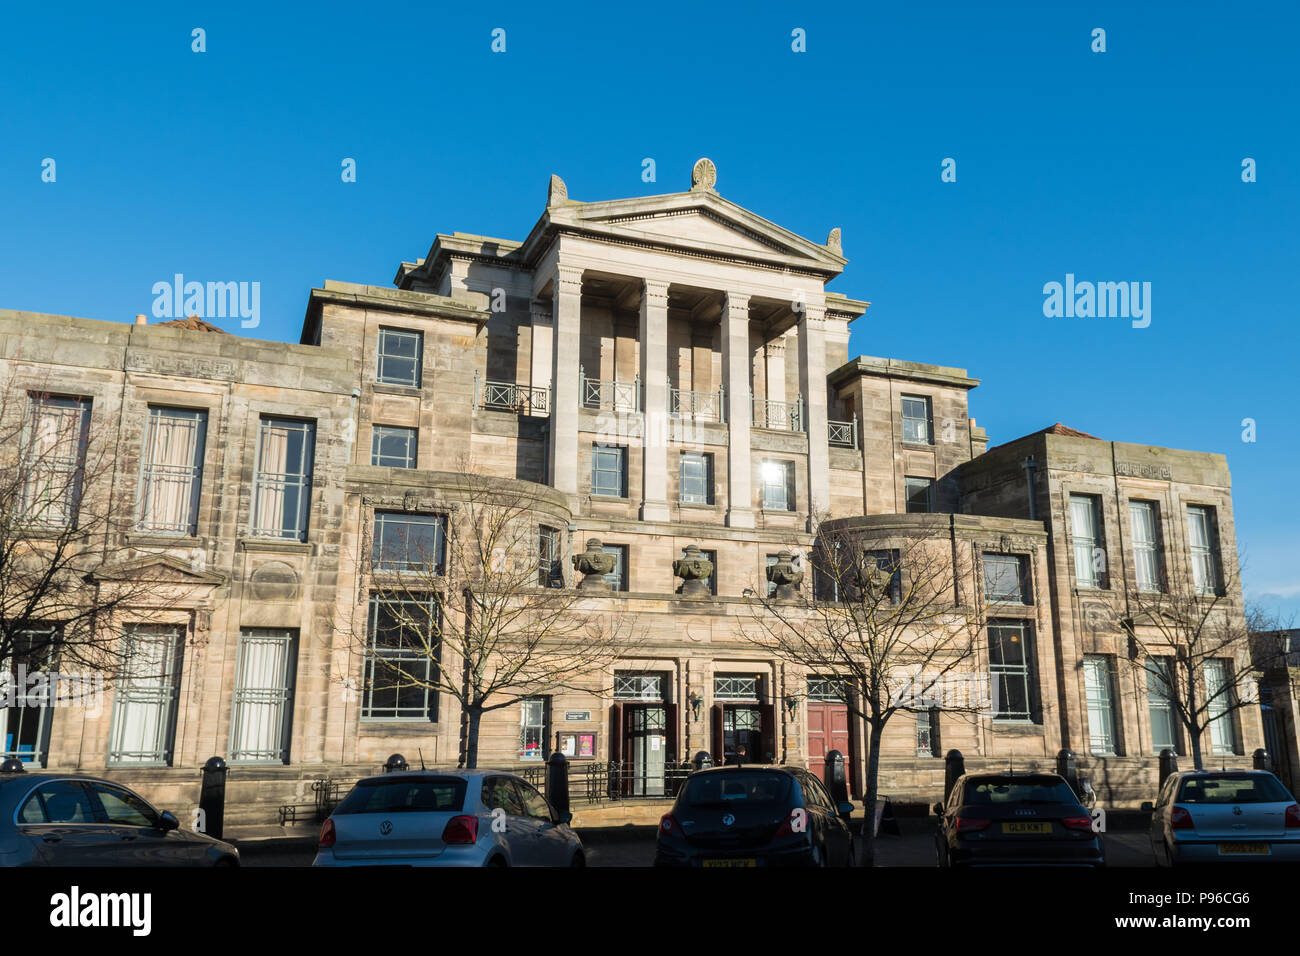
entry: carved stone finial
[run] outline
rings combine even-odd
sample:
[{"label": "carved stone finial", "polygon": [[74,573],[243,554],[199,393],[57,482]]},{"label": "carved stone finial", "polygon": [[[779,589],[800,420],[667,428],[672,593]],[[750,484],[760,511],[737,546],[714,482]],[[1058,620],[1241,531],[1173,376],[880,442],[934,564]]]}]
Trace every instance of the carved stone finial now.
[{"label": "carved stone finial", "polygon": [[716,187],[717,175],[716,167],[712,160],[704,157],[696,161],[692,170],[692,190],[712,190]]},{"label": "carved stone finial", "polygon": [[685,550],[683,557],[673,562],[673,571],[675,576],[684,579],[680,591],[683,597],[708,597],[711,593],[706,581],[714,574],[714,564],[703,556],[697,544],[691,544]]},{"label": "carved stone finial", "polygon": [[829,233],[826,244],[829,250],[839,255],[842,251],[841,231],[840,227],[835,227]]},{"label": "carved stone finial", "polygon": [[568,201],[567,187],[563,180],[557,175],[553,174],[550,178],[547,203],[548,207],[564,203]]},{"label": "carved stone finial", "polygon": [[766,568],[766,576],[768,581],[776,585],[773,597],[778,600],[792,600],[796,598],[799,586],[804,577],[804,572],[794,567],[794,555],[788,550],[783,550],[777,554],[777,561]]},{"label": "carved stone finial", "polygon": [[582,591],[611,591],[609,583],[604,579],[604,575],[611,573],[615,567],[617,560],[615,555],[603,551],[603,542],[597,538],[590,538],[586,544],[586,549],[583,553],[574,555],[571,560],[575,569],[585,576],[577,587]]}]

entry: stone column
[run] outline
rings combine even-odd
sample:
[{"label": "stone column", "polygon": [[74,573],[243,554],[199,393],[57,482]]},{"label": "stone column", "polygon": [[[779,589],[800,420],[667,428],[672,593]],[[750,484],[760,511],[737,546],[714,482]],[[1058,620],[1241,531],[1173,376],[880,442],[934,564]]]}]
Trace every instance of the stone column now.
[{"label": "stone column", "polygon": [[752,406],[750,382],[749,309],[749,296],[730,292],[725,294],[721,317],[721,332],[723,383],[726,393],[726,411],[729,430],[728,455],[728,506],[726,520],[729,527],[754,528],[755,520],[752,504],[750,442],[752,422]]},{"label": "stone column", "polygon": [[827,395],[827,375],[825,367],[825,329],[824,306],[807,304],[798,322],[798,335],[800,387],[804,403],[804,427],[808,440],[808,482],[810,511],[809,531],[815,516],[826,513],[830,506]]},{"label": "stone column", "polygon": [[553,281],[553,340],[551,378],[553,389],[549,436],[549,450],[550,484],[560,492],[577,496],[578,490],[579,356],[581,317],[582,269],[558,264]]},{"label": "stone column", "polygon": [[669,521],[670,517],[667,501],[667,469],[666,462],[668,423],[668,287],[666,282],[646,279],[644,283],[640,309],[639,341],[640,345],[640,374],[644,396],[643,422],[643,489],[640,516],[642,521]]},{"label": "stone column", "polygon": [[784,335],[764,344],[765,398],[769,401],[786,402],[786,344]]},{"label": "stone column", "polygon": [[549,389],[552,381],[553,345],[553,323],[550,303],[533,300],[530,305],[531,317],[531,346],[530,387]]}]

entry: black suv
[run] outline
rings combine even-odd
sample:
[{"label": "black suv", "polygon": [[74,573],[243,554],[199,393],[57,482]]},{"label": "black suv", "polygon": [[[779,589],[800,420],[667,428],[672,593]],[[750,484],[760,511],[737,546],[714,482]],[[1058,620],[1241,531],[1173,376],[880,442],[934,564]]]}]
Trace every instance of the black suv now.
[{"label": "black suv", "polygon": [[853,806],[847,802],[836,806],[822,783],[808,771],[798,768],[753,765],[702,770],[688,777],[670,813],[661,819],[657,840],[655,866],[749,867],[768,866],[851,866],[856,863],[852,835],[847,822]]},{"label": "black suv", "polygon": [[934,812],[941,817],[935,840],[939,866],[990,865],[1024,865],[1104,866],[1104,853],[1101,838],[1094,830],[1091,815],[1062,776],[1054,773],[968,773],[956,781],[946,803],[935,804]]}]

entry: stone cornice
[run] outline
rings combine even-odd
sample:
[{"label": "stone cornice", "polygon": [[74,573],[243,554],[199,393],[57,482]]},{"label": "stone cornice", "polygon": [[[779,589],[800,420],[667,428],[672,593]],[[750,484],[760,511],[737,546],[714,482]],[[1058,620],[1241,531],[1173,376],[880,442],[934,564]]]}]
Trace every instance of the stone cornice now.
[{"label": "stone cornice", "polygon": [[980,384],[980,380],[967,376],[966,370],[867,356],[859,356],[829,374],[828,378],[831,386],[837,386],[855,377],[879,377],[969,389],[976,387]]}]

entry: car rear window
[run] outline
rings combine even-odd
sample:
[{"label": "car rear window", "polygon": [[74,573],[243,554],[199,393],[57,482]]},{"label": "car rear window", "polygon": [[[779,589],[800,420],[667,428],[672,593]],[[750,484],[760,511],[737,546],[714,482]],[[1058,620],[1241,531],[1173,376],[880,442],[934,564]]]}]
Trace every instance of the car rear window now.
[{"label": "car rear window", "polygon": [[335,810],[334,814],[422,812],[455,812],[462,809],[467,784],[463,779],[447,777],[366,781],[360,781]]},{"label": "car rear window", "polygon": [[1279,781],[1268,775],[1226,774],[1209,774],[1185,779],[1182,784],[1176,802],[1181,803],[1204,804],[1223,804],[1292,802],[1292,797]]},{"label": "car rear window", "polygon": [[784,773],[734,772],[696,775],[688,779],[681,798],[683,804],[694,806],[724,805],[739,806],[753,806],[758,805],[787,806],[792,796],[792,779]]},{"label": "car rear window", "polygon": [[1064,803],[1077,804],[1078,800],[1064,780],[1052,777],[1032,778],[982,778],[967,782],[963,802],[967,805],[995,805],[1019,803]]}]

